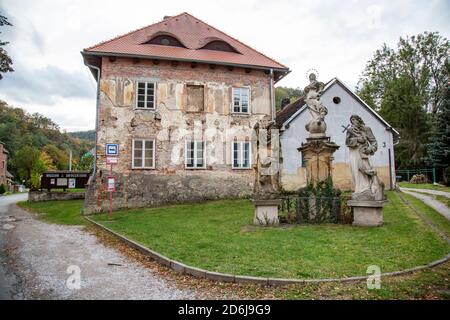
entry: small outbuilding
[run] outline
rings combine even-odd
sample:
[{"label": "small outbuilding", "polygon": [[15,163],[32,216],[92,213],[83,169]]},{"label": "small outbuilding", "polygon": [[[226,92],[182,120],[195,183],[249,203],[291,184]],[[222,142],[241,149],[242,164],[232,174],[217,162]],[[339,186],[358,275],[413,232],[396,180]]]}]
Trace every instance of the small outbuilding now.
[{"label": "small outbuilding", "polygon": [[[393,127],[342,82],[338,78],[334,78],[326,84],[320,99],[329,111],[326,117],[327,130],[325,134],[341,147],[335,152],[333,161],[332,174],[334,184],[342,190],[350,190],[352,186],[352,178],[349,163],[349,151],[345,145],[346,129],[350,122],[350,116],[357,113],[369,127],[371,127],[378,143],[378,150],[370,160],[387,189],[393,189],[395,185],[395,178],[394,145],[399,141],[399,133]],[[302,98],[286,106],[277,113],[277,123],[280,128],[281,161],[280,184],[285,191],[295,191],[307,185],[306,166],[302,154],[297,149],[306,140],[308,133],[304,126],[311,120],[304,101]]]}]

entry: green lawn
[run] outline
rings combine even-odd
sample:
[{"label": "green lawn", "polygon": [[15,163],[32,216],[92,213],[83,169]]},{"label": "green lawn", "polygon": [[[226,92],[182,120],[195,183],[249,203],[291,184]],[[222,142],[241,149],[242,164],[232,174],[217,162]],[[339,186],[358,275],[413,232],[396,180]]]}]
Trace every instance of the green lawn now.
[{"label": "green lawn", "polygon": [[400,182],[397,184],[401,187],[407,188],[422,189],[438,190],[439,191],[450,192],[450,187],[440,186],[441,185],[427,184],[415,184],[407,182]]},{"label": "green lawn", "polygon": [[81,216],[81,211],[83,204],[83,200],[67,200],[65,201],[55,201],[33,202],[24,201],[18,203],[19,206],[26,209],[29,209],[39,214],[39,218],[47,222],[68,225],[82,225],[86,223],[86,220]]},{"label": "green lawn", "polygon": [[323,225],[293,226],[286,228],[262,228],[252,226],[253,208],[248,200],[222,201],[123,211],[113,213],[113,221],[108,221],[107,215],[98,215],[93,218],[108,227],[162,254],[186,264],[218,272],[246,275],[293,278],[341,277],[347,276],[365,275],[368,265],[379,265],[382,272],[386,272],[404,269],[428,263],[441,257],[449,252],[449,246],[442,240],[400,200],[396,193],[388,192],[390,204],[384,208],[385,226],[378,228],[359,228],[346,225]]},{"label": "green lawn", "polygon": [[[448,237],[450,237],[450,222],[443,216],[420,200],[408,194],[402,193],[402,197],[403,197],[408,201],[417,209],[432,221],[436,225],[443,231],[445,232]],[[444,197],[447,201],[449,200]]]}]

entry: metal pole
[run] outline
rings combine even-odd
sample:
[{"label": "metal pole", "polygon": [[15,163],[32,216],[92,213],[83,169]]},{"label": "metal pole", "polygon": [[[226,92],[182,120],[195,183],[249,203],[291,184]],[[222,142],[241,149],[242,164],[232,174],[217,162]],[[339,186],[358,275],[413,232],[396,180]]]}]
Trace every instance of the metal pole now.
[{"label": "metal pole", "polygon": [[[112,218],[112,191],[108,192],[110,193],[109,202],[109,213],[108,217],[110,221]],[[110,178],[112,175],[112,165],[111,163],[110,170]]]},{"label": "metal pole", "polygon": [[433,184],[437,183],[436,182],[436,168],[433,167],[432,171],[433,179]]},{"label": "metal pole", "polygon": [[72,151],[69,147],[69,171],[72,171]]}]

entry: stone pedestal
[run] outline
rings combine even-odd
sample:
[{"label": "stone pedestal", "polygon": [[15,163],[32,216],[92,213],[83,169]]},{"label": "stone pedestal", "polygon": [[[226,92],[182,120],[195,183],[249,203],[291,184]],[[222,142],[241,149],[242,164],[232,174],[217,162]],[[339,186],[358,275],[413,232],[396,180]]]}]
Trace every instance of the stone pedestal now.
[{"label": "stone pedestal", "polygon": [[332,162],[334,153],[339,147],[338,145],[330,141],[330,137],[323,136],[321,137],[315,137],[312,133],[311,136],[307,138],[307,142],[302,144],[302,146],[298,148],[298,151],[302,153],[304,161],[306,162],[307,180],[315,185],[319,182],[327,180],[332,174]]},{"label": "stone pedestal", "polygon": [[347,205],[353,208],[353,213],[354,217],[353,224],[354,226],[375,227],[383,225],[383,217],[382,208],[388,201],[382,201],[360,200],[348,200]]},{"label": "stone pedestal", "polygon": [[281,203],[281,200],[277,199],[263,200],[256,199],[252,199],[252,202],[255,207],[255,213],[253,223],[257,225],[270,226],[275,226],[279,225],[278,211],[278,207]]}]

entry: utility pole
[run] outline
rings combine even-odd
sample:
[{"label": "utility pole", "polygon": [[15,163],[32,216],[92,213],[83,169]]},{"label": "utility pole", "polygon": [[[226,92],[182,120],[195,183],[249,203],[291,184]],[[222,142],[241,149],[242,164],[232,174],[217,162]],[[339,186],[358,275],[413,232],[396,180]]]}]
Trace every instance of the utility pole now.
[{"label": "utility pole", "polygon": [[72,171],[72,150],[73,149],[69,148],[69,171]]}]

